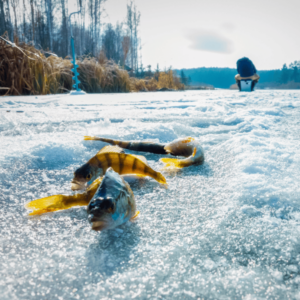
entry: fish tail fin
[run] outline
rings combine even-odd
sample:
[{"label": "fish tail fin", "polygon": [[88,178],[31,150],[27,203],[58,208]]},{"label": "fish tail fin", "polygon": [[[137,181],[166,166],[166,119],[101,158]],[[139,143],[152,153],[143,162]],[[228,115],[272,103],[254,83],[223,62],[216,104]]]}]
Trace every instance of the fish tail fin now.
[{"label": "fish tail fin", "polygon": [[156,179],[159,183],[163,184],[167,184],[167,182],[165,178],[160,172],[156,172],[157,174],[156,175]]},{"label": "fish tail fin", "polygon": [[30,202],[25,205],[26,209],[32,210],[32,212],[28,215],[37,215],[45,213],[59,210],[63,209],[63,200],[64,196],[62,195],[53,195],[55,196],[51,196],[35,200]]},{"label": "fish tail fin", "polygon": [[161,161],[165,164],[163,169],[170,168],[183,168],[184,166],[182,164],[182,160],[173,158],[161,158],[160,161]]},{"label": "fish tail fin", "polygon": [[72,196],[60,195],[55,195],[35,200],[30,202],[25,205],[25,208],[33,211],[28,215],[38,215],[46,213],[51,212],[67,209],[76,206],[83,206],[88,205],[90,199],[87,198],[85,194],[77,194]]},{"label": "fish tail fin", "polygon": [[161,173],[154,170],[149,166],[147,165],[145,165],[142,175],[150,176],[151,177],[160,183],[166,185],[167,183],[166,179],[165,178]]},{"label": "fish tail fin", "polygon": [[84,136],[84,140],[99,140],[99,138],[94,136]]}]

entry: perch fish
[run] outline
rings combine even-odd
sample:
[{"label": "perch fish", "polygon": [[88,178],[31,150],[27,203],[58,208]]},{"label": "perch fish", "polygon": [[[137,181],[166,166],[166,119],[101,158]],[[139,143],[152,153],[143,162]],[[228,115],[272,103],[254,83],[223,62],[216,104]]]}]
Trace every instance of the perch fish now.
[{"label": "perch fish", "polygon": [[166,180],[162,174],[152,169],[147,163],[145,157],[136,155],[127,154],[123,153],[123,149],[119,147],[115,146],[107,146],[102,149],[93,157],[89,161],[79,168],[74,172],[74,177],[71,183],[71,189],[76,190],[85,189],[87,185],[91,184],[97,177],[103,176],[108,168],[112,167],[113,170],[121,175],[128,174],[134,174],[142,176],[147,176],[151,177],[159,182],[159,183],[166,184]]},{"label": "perch fish", "polygon": [[104,138],[99,137],[95,137],[85,136],[84,139],[87,140],[95,140],[104,142],[121,147],[122,148],[131,150],[136,151],[140,151],[153,153],[158,154],[170,154],[174,156],[183,156],[187,159],[165,158],[159,159],[164,163],[166,168],[172,167],[179,168],[187,167],[193,165],[198,165],[204,163],[204,153],[203,149],[198,141],[191,137],[177,139],[169,143],[165,144],[149,142],[136,142],[122,141]]}]

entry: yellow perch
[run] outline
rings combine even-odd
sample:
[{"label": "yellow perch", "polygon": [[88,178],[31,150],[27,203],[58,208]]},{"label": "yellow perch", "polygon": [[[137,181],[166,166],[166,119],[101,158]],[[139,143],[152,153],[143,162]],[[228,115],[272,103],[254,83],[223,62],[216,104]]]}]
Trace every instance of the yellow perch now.
[{"label": "yellow perch", "polygon": [[96,231],[112,229],[126,222],[135,218],[140,213],[136,211],[136,205],[134,196],[129,184],[125,182],[123,178],[111,168],[109,168],[106,173],[101,183],[89,204],[87,208],[88,218],[92,226],[92,229]]},{"label": "yellow perch", "polygon": [[134,174],[143,176],[147,176],[151,177],[159,182],[159,183],[166,184],[166,180],[162,174],[152,169],[147,163],[145,158],[140,156],[122,153],[123,151],[120,147],[114,146],[107,146],[102,149],[93,157],[89,161],[79,168],[74,172],[74,177],[72,181],[72,190],[77,190],[86,188],[86,185],[90,184],[97,178],[104,175],[110,166],[113,170],[121,175],[130,174]]},{"label": "yellow perch", "polygon": [[33,211],[28,215],[39,215],[45,213],[51,212],[68,209],[75,206],[87,206],[93,197],[102,181],[102,178],[97,178],[88,188],[85,192],[72,195],[55,195],[35,200],[28,203],[24,206],[29,210]]},{"label": "yellow perch", "polygon": [[159,160],[165,163],[165,167],[172,167],[181,168],[204,163],[204,153],[203,149],[198,141],[191,137],[177,139],[168,144],[164,144],[148,142],[136,142],[122,141],[109,139],[98,137],[93,137],[85,136],[84,139],[87,140],[96,140],[109,143],[113,145],[116,145],[122,148],[136,151],[140,151],[153,153],[160,154],[170,154],[174,156],[183,156],[187,159],[163,158]]}]

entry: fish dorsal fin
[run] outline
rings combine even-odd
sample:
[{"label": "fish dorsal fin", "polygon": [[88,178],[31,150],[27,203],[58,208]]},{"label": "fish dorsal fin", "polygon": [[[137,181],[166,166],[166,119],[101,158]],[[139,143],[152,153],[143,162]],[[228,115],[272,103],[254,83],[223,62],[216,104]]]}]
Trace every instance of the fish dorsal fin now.
[{"label": "fish dorsal fin", "polygon": [[183,138],[182,143],[190,143],[190,142],[195,140],[195,139],[191,137],[188,137],[184,139]]},{"label": "fish dorsal fin", "polygon": [[97,155],[105,153],[124,153],[124,149],[123,149],[118,146],[114,146],[108,145],[110,146],[106,146],[101,149],[97,154]]}]

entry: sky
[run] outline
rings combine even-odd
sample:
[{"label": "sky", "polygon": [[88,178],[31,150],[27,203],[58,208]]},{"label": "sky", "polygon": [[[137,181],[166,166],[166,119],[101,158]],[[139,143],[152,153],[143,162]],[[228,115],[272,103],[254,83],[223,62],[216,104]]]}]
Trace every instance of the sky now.
[{"label": "sky", "polygon": [[[245,56],[249,57],[254,63],[258,70],[279,69],[285,63],[289,63],[300,59],[300,0],[253,0],[249,1],[235,0],[186,0],[182,1],[172,0],[135,0],[136,5],[141,14],[140,33],[142,45],[142,59],[144,66],[151,65],[153,70],[159,64],[160,69],[171,66],[175,69],[205,67],[226,67],[235,68],[237,59]],[[104,5],[107,16],[101,20],[105,23],[114,23],[125,20],[127,0],[108,0]]]}]

